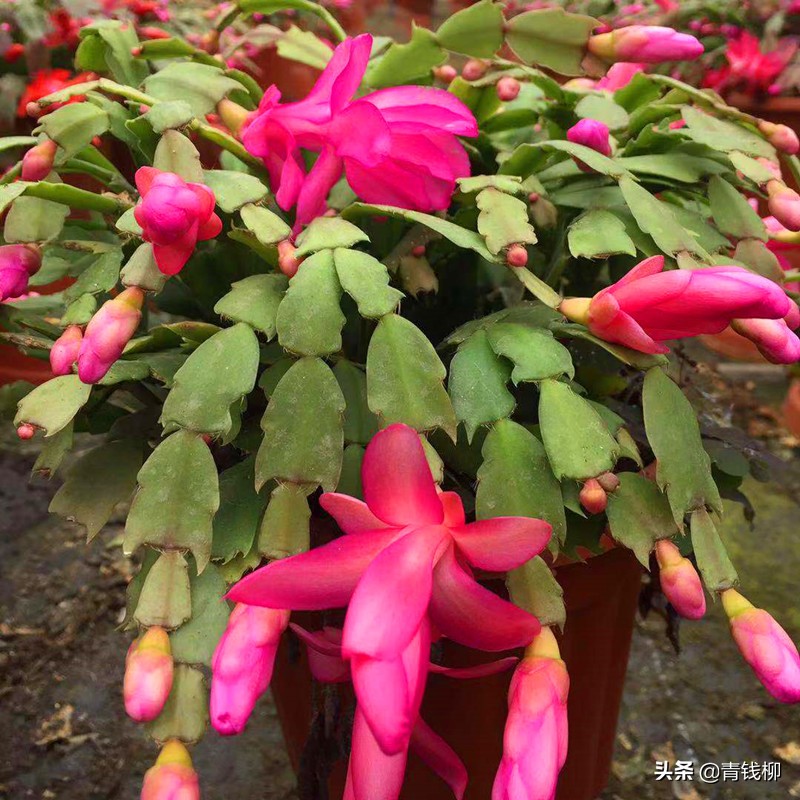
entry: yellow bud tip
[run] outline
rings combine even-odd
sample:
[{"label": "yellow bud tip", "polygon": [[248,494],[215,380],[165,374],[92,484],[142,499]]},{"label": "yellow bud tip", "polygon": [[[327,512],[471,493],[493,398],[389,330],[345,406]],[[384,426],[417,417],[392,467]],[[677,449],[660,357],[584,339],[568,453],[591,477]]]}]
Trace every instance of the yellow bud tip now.
[{"label": "yellow bud tip", "polygon": [[162,766],[168,764],[179,764],[191,769],[193,767],[190,755],[187,749],[183,743],[176,739],[172,739],[167,741],[162,748],[156,761],[156,766]]},{"label": "yellow bud tip", "polygon": [[540,632],[525,650],[525,658],[531,658],[538,657],[556,659],[561,659],[560,651],[555,636],[549,627],[542,627]]},{"label": "yellow bud tip", "polygon": [[137,640],[137,650],[154,650],[163,653],[167,655],[171,655],[171,649],[169,636],[166,630],[157,626],[148,629],[142,637]]},{"label": "yellow bud tip", "polygon": [[657,542],[655,547],[657,560],[659,565],[662,569],[672,566],[676,566],[682,562],[683,558],[677,546],[669,540],[662,540]]},{"label": "yellow bud tip", "polygon": [[217,111],[223,124],[235,135],[238,136],[249,114],[248,110],[225,97],[217,104]]},{"label": "yellow bud tip", "polygon": [[720,593],[721,600],[727,616],[731,620],[748,610],[755,607],[748,600],[737,591],[733,589],[727,589]]},{"label": "yellow bud tip", "polygon": [[589,307],[591,302],[591,298],[575,297],[577,298],[567,298],[562,301],[558,307],[558,309],[565,317],[571,321],[585,325],[588,323]]},{"label": "yellow bud tip", "polygon": [[112,302],[118,302],[129,306],[138,310],[141,310],[144,300],[145,294],[143,290],[135,285],[127,288],[118,295]]}]

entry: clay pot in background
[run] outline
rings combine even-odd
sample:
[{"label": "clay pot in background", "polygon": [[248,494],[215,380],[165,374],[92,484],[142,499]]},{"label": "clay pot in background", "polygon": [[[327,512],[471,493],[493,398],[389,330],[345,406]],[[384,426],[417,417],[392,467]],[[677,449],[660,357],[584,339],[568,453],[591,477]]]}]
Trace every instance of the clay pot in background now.
[{"label": "clay pot in background", "polygon": [[782,406],[782,412],[785,427],[789,430],[792,435],[800,440],[800,379],[793,379],[790,384],[788,391]]},{"label": "clay pot in background", "polygon": [[[593,800],[608,781],[641,579],[641,567],[629,550],[615,549],[581,563],[557,567],[556,575],[564,590],[568,615],[565,631],[558,639],[570,676],[569,719],[570,732],[568,757],[559,781],[557,800]],[[506,698],[511,672],[500,675],[463,681],[430,674],[421,713],[426,722],[454,748],[466,766],[470,777],[465,800],[488,800],[502,752],[502,740],[507,710]],[[272,689],[291,761],[297,771],[300,765],[312,717],[311,680],[303,647],[299,653],[284,642],[278,655]],[[401,800],[441,800],[449,795],[443,782],[411,754]],[[446,641],[443,648],[443,663],[449,666],[466,666],[503,656],[477,652]],[[338,763],[330,778],[330,797],[335,800],[342,797],[346,765]]]}]

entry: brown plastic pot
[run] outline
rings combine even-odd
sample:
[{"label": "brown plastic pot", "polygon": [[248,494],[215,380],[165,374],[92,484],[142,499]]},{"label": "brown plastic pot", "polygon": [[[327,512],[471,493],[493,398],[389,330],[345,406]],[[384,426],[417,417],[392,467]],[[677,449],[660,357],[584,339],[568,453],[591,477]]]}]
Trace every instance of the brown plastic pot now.
[{"label": "brown plastic pot", "polygon": [[[569,719],[569,754],[558,784],[557,800],[594,800],[608,781],[641,579],[641,567],[629,550],[615,549],[581,563],[557,567],[556,576],[564,591],[568,615],[560,646],[570,674]],[[465,800],[488,800],[501,755],[503,731],[507,712],[506,697],[511,673],[505,674],[465,681],[430,674],[421,713],[428,724],[448,741],[465,763],[470,777]],[[278,655],[272,688],[289,755],[295,770],[299,768],[309,731],[312,710],[311,681],[304,651],[290,659],[289,646],[284,643]],[[401,800],[445,800],[450,795],[444,783],[411,754]],[[490,660],[487,655],[445,641],[442,662],[450,666],[464,666]],[[340,763],[330,777],[330,796],[334,800],[342,796],[345,769]]]}]

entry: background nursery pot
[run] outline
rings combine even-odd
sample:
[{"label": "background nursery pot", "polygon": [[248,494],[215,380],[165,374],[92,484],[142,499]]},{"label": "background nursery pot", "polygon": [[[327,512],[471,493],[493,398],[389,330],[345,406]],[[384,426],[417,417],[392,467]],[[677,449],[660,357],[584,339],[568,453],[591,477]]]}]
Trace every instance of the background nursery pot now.
[{"label": "background nursery pot", "polygon": [[[630,550],[617,548],[583,562],[556,567],[556,578],[563,589],[568,621],[558,642],[570,676],[569,745],[567,760],[559,778],[557,800],[594,800],[608,780],[641,580],[642,569]],[[421,714],[434,730],[447,740],[465,763],[469,776],[465,800],[487,800],[502,753],[503,729],[507,712],[506,697],[512,670],[496,675],[462,682],[431,673]],[[296,649],[284,639],[277,659],[272,684],[274,699],[294,770],[314,768],[304,760],[322,756],[316,749],[306,747],[312,720],[311,677],[304,648]],[[440,800],[447,792],[443,783],[412,754],[400,800]],[[448,666],[469,666],[486,661],[486,655],[445,640],[442,661]],[[344,762],[337,763],[330,780],[332,797],[340,797],[344,786]]]}]

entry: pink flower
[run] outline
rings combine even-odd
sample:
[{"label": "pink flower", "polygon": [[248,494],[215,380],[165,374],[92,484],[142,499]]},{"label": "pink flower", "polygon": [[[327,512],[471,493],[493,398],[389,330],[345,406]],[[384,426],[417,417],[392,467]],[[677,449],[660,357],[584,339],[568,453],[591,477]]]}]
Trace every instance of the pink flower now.
[{"label": "pink flower", "polygon": [[569,677],[552,633],[545,627],[528,649],[513,676],[508,697],[509,712],[505,728],[503,755],[493,786],[492,800],[550,800],[554,799],[558,776],[566,758],[568,737],[567,700],[569,688]]},{"label": "pink flower", "polygon": [[744,658],[753,670],[759,680],[773,697],[783,703],[800,703],[800,656],[796,647],[785,631],[766,611],[756,608],[735,590],[729,589],[721,593],[723,605],[730,621],[733,637]]},{"label": "pink flower", "polygon": [[156,626],[148,629],[145,634],[132,642],[127,655],[123,691],[126,713],[139,723],[153,720],[161,713],[170,692],[173,680],[173,662],[168,634],[163,628]]},{"label": "pink flower", "polygon": [[141,319],[141,310],[144,299],[144,292],[137,287],[129,287],[114,298],[106,302],[95,314],[87,325],[77,359],[79,378],[85,383],[95,383],[102,379],[122,353],[126,345],[135,332]]},{"label": "pink flower", "polygon": [[[400,793],[407,755],[406,750],[388,756],[380,747],[363,713],[357,708],[354,722],[351,755],[344,798],[351,800],[396,800]],[[449,785],[457,800],[463,797],[467,782],[467,773],[461,761],[445,741],[429,728],[419,715],[418,710],[409,741],[409,748]],[[292,628],[307,645],[308,659],[312,674],[316,680],[326,683],[339,683],[351,680],[350,663],[343,659],[341,649],[342,631],[335,628],[325,628],[317,632],[309,632],[293,624]],[[498,673],[514,666],[518,660],[514,656],[466,668],[454,669],[427,663],[427,669],[457,679],[477,678]],[[418,686],[413,669],[406,683],[406,690],[416,694]],[[424,658],[426,654],[413,648],[409,656]]]},{"label": "pink flower", "polygon": [[135,178],[142,200],[134,210],[136,220],[142,228],[144,240],[152,243],[155,260],[161,272],[168,275],[175,275],[181,270],[191,256],[198,242],[216,237],[222,229],[221,219],[214,213],[215,197],[211,189],[201,184],[188,183],[174,173],[162,172],[152,167],[141,167],[136,173]]},{"label": "pink flower", "polygon": [[503,517],[466,524],[461,500],[455,492],[438,492],[417,433],[405,425],[395,424],[376,434],[366,449],[362,470],[365,503],[343,494],[325,493],[319,501],[348,535],[308,552],[274,562],[244,578],[228,594],[233,601],[275,608],[314,610],[347,606],[341,652],[350,663],[358,704],[381,750],[387,755],[399,754],[407,747],[427,672],[427,657],[431,626],[439,633],[467,646],[495,652],[527,644],[540,629],[536,618],[480,586],[470,568],[502,572],[524,563],[544,548],[552,531],[547,523],[526,517]]},{"label": "pink flower", "polygon": [[269,687],[280,637],[289,623],[289,612],[238,604],[231,615],[226,630],[220,639],[212,660],[212,677],[210,708],[211,722],[215,729],[223,735],[235,735],[243,731],[257,701]]},{"label": "pink flower", "polygon": [[698,58],[704,51],[703,45],[694,37],[688,34],[679,33],[668,27],[631,25],[610,32],[592,36],[589,40],[588,47],[590,52],[604,61],[613,62],[621,61],[630,62],[657,63],[665,61],[684,60],[692,60]]},{"label": "pink flower", "polygon": [[[612,150],[609,138],[609,128],[601,122],[591,119],[581,119],[578,123],[567,130],[567,139],[571,142],[583,145],[607,157],[611,155]],[[593,170],[579,159],[575,161],[583,172],[593,172]]]},{"label": "pink flower", "polygon": [[69,374],[78,357],[83,337],[82,328],[77,325],[69,325],[52,346],[49,356],[51,370],[56,377]]},{"label": "pink flower", "polygon": [[58,146],[54,141],[46,139],[26,152],[22,159],[21,180],[26,181],[37,182],[46,178],[52,170],[54,161]]},{"label": "pink flower", "polygon": [[[766,359],[772,363],[783,364],[792,364],[800,361],[800,340],[785,319],[734,319],[731,324],[733,330],[751,340]],[[793,304],[793,310],[797,312],[797,306]]]},{"label": "pink flower", "polygon": [[26,293],[30,277],[38,271],[41,265],[41,253],[36,245],[27,245],[15,244],[11,245],[0,246],[0,302],[19,297]]},{"label": "pink flower", "polygon": [[[344,172],[353,191],[364,201],[426,211],[443,210],[449,205],[456,179],[470,174],[468,157],[456,136],[477,136],[477,124],[471,112],[451,93],[438,89],[411,85],[388,88],[352,100],[361,83],[372,46],[372,37],[364,34],[340,44],[310,94],[300,102],[280,104],[280,92],[273,85],[266,92],[252,121],[243,129],[242,142],[249,152],[265,161],[279,207],[287,210],[297,205],[296,228],[325,213],[327,194]],[[301,150],[320,153],[313,167],[306,173]]]},{"label": "pink flower", "polygon": [[563,301],[559,308],[570,320],[586,324],[597,337],[648,353],[665,353],[670,350],[662,343],[668,340],[721,332],[735,319],[780,319],[789,313],[792,303],[779,286],[767,279],[735,266],[712,267],[695,270],[674,270],[663,272],[664,256],[654,256],[643,261],[617,282],[599,292],[593,298],[570,298]]},{"label": "pink flower", "polygon": [[662,540],[656,543],[655,551],[660,570],[660,584],[664,594],[677,613],[686,618],[694,620],[699,619],[706,613],[706,603],[703,588],[698,574],[691,562],[681,555],[680,551],[671,541]]},{"label": "pink flower", "polygon": [[667,13],[671,13],[680,10],[680,4],[675,0],[655,0],[656,4],[663,12]]},{"label": "pink flower", "polygon": [[615,91],[628,85],[635,75],[644,71],[646,64],[635,62],[619,62],[612,65],[604,77],[597,81],[595,88],[610,91]]},{"label": "pink flower", "polygon": [[781,181],[776,179],[768,182],[767,186],[769,211],[785,228],[793,232],[800,231],[800,195]]},{"label": "pink flower", "polygon": [[797,46],[788,39],[781,41],[777,49],[767,52],[762,52],[760,40],[748,31],[742,30],[737,37],[728,39],[725,55],[728,64],[706,76],[703,85],[724,90],[738,89],[753,94],[769,93],[771,86],[794,56]]},{"label": "pink flower", "polygon": [[176,739],[171,739],[163,746],[154,766],[145,773],[140,800],[200,800],[200,794],[198,778],[193,768],[190,756],[184,745]]}]

